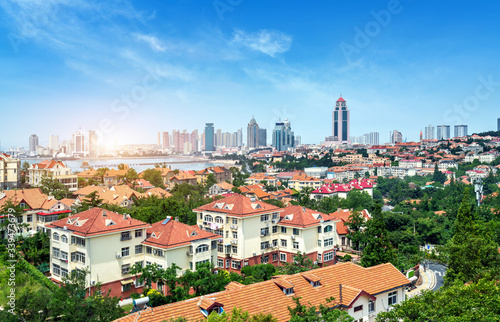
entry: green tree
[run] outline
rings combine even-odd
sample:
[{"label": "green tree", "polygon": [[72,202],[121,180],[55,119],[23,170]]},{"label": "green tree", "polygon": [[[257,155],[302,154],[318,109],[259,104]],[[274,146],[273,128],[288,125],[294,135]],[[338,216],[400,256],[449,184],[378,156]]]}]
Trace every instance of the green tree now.
[{"label": "green tree", "polygon": [[394,261],[394,255],[385,224],[384,215],[381,211],[381,205],[376,205],[371,218],[366,222],[365,236],[366,246],[363,250],[361,261],[361,265],[365,267],[369,267],[380,264]]},{"label": "green tree", "polygon": [[103,168],[98,168],[95,173],[95,177],[99,179],[101,183],[104,183],[104,177],[109,169],[110,168],[105,167]]},{"label": "green tree", "polygon": [[366,225],[365,220],[361,212],[355,211],[348,217],[347,225],[349,229],[349,233],[347,236],[354,244],[356,250],[360,250],[360,245],[364,240],[365,236],[363,230]]},{"label": "green tree", "polygon": [[[355,321],[346,311],[342,311],[338,309],[333,309],[327,306],[322,304],[318,307],[312,306],[307,306],[300,303],[300,297],[294,297],[293,300],[296,303],[294,308],[288,307],[289,312],[290,316],[290,322],[322,322],[326,321],[333,322],[348,322]],[[332,298],[326,299],[327,303],[334,303],[334,299]]]},{"label": "green tree", "polygon": [[303,272],[313,269],[318,268],[311,259],[304,254],[299,251],[293,257],[292,263],[284,262],[278,269],[281,274],[291,275],[296,273]]},{"label": "green tree", "polygon": [[149,182],[156,187],[165,188],[161,174],[161,170],[151,169],[146,169],[143,174],[143,178]]},{"label": "green tree", "polygon": [[204,184],[204,191],[207,192],[208,192],[209,188],[213,186],[213,185],[217,183],[217,181],[214,174],[212,173],[208,174],[208,175]]},{"label": "green tree", "polygon": [[42,192],[49,195],[53,195],[56,199],[60,200],[61,199],[66,198],[70,195],[69,190],[66,186],[57,180],[50,177],[44,176],[41,180],[40,186]]},{"label": "green tree", "polygon": [[266,313],[261,313],[254,315],[250,316],[248,312],[243,310],[239,308],[235,308],[229,313],[224,312],[221,314],[216,313],[218,312],[214,312],[208,316],[207,321],[210,322],[277,322],[277,320],[271,313],[265,314]]},{"label": "green tree", "polygon": [[82,203],[82,210],[88,209],[91,207],[97,207],[102,204],[103,200],[104,199],[99,199],[99,193],[96,191],[94,191],[90,193],[83,198]]}]

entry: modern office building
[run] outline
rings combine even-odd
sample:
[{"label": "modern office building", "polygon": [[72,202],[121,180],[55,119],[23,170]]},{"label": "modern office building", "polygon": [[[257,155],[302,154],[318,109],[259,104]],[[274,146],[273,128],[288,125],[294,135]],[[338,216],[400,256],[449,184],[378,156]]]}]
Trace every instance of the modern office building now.
[{"label": "modern office building", "polygon": [[215,151],[214,138],[214,130],[213,123],[206,123],[205,130],[205,141],[204,139],[205,145],[205,151]]},{"label": "modern office building", "polygon": [[85,155],[85,136],[83,132],[82,132],[80,128],[76,133],[73,134],[73,139],[74,149],[73,154],[76,155],[81,155],[81,156]]},{"label": "modern office building", "polygon": [[340,144],[349,143],[350,127],[350,112],[347,107],[346,102],[341,96],[336,102],[335,108],[333,112],[333,136],[335,144]]},{"label": "modern office building", "polygon": [[238,129],[237,134],[236,142],[236,146],[239,147],[243,146],[243,140],[242,129]]},{"label": "modern office building", "polygon": [[57,135],[51,135],[49,138],[49,149],[54,150],[60,149],[59,148],[59,136]]},{"label": "modern office building", "polygon": [[259,129],[259,146],[263,146],[263,147],[267,146],[267,130],[265,129]]},{"label": "modern office building", "polygon": [[276,148],[279,151],[285,151],[289,148],[293,148],[295,146],[294,133],[291,129],[290,123],[286,118],[284,122],[277,122],[273,131],[272,138],[272,146]]},{"label": "modern office building", "polygon": [[500,131],[500,118],[498,118],[497,121],[497,131]]},{"label": "modern office building", "polygon": [[37,152],[36,151],[36,149],[39,144],[38,136],[36,134],[32,134],[29,139],[29,151],[33,153]]},{"label": "modern office building", "polygon": [[403,142],[403,140],[402,133],[396,130],[394,130],[391,134],[391,143],[394,144],[398,143]]},{"label": "modern office building", "polygon": [[379,132],[371,132],[370,131],[369,136],[368,144],[373,145],[379,145]]},{"label": "modern office building", "polygon": [[258,148],[259,146],[259,126],[254,117],[253,116],[247,127],[247,145],[249,149],[254,148]]},{"label": "modern office building", "polygon": [[450,126],[448,125],[438,125],[437,128],[437,139],[440,140],[446,140],[450,139]]},{"label": "modern office building", "polygon": [[97,142],[98,142],[97,134],[95,130],[89,130],[89,156],[92,157],[96,157],[98,154]]},{"label": "modern office building", "polygon": [[455,138],[460,137],[464,137],[468,135],[468,126],[466,125],[455,125],[454,128],[454,136]]},{"label": "modern office building", "polygon": [[425,132],[424,139],[427,140],[431,140],[435,139],[435,127],[429,124],[429,125],[425,127]]}]

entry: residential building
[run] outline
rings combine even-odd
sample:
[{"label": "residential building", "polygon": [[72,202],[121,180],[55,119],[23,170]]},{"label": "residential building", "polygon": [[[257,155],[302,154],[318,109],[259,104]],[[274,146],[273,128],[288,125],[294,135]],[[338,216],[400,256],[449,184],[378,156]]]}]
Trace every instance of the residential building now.
[{"label": "residential building", "polygon": [[21,185],[21,163],[20,159],[15,159],[8,155],[0,152],[0,190],[7,189],[18,189]]},{"label": "residential building", "polygon": [[403,168],[421,168],[423,163],[422,160],[410,159],[405,159],[397,161],[399,162],[399,166]]},{"label": "residential building", "polygon": [[213,175],[217,183],[226,182],[226,181],[231,182],[232,182],[232,172],[228,169],[220,166],[216,166],[214,167],[210,167],[196,172],[195,175],[197,179],[198,183],[202,184],[206,182],[208,176],[211,174]]},{"label": "residential building", "polygon": [[[340,221],[336,224],[337,232],[339,240],[338,244],[341,251],[347,249],[352,249],[351,240],[348,236],[349,232],[348,223],[350,221],[349,217],[353,214],[353,211],[348,209],[343,209],[339,208],[333,213],[328,214]],[[365,221],[370,220],[371,216],[367,210],[365,209],[360,212]]]},{"label": "residential building", "polygon": [[39,145],[39,140],[37,135],[36,134],[32,134],[29,139],[29,152],[32,154],[36,153],[37,146]]},{"label": "residential building", "polygon": [[450,139],[450,126],[448,125],[438,125],[437,128],[437,140],[446,140]]},{"label": "residential building", "polygon": [[319,188],[311,191],[310,198],[313,199],[320,200],[326,197],[338,196],[339,198],[346,199],[350,191],[354,190],[358,190],[362,192],[367,192],[373,198],[373,182],[367,179],[355,179],[346,184],[335,183],[329,184],[324,184]]},{"label": "residential building", "polygon": [[301,136],[297,135],[296,135],[294,140],[295,142],[295,146],[297,146],[301,145]]},{"label": "residential building", "polygon": [[29,170],[29,179],[28,183],[34,187],[40,186],[42,182],[42,178],[47,177],[58,181],[61,183],[71,191],[76,191],[78,188],[78,176],[72,173],[71,169],[65,165],[62,161],[46,160],[36,164],[31,164]]},{"label": "residential building", "polygon": [[178,172],[180,173],[174,175],[170,180],[168,187],[170,189],[172,189],[177,185],[184,183],[192,185],[197,185],[197,178],[194,174],[194,171],[193,173],[185,172]]},{"label": "residential building", "polygon": [[425,127],[425,134],[424,139],[427,140],[434,140],[435,138],[435,127],[429,124],[429,125]]},{"label": "residential building", "polygon": [[51,135],[49,138],[49,149],[53,150],[54,151],[59,149],[59,136],[57,135]]},{"label": "residential building", "polygon": [[341,96],[336,102],[336,104],[332,114],[332,130],[333,144],[337,145],[349,143],[350,129],[350,112],[347,107],[346,102]]},{"label": "residential building", "polygon": [[214,130],[213,123],[206,123],[205,130],[205,151],[215,151],[214,136]]},{"label": "residential building", "polygon": [[237,134],[236,142],[237,140],[236,146],[238,147],[242,147],[243,145],[243,140],[242,129],[238,129]]},{"label": "residential building", "polygon": [[165,150],[170,147],[170,136],[168,132],[163,132],[162,134],[163,142],[162,149]]},{"label": "residential building", "polygon": [[265,181],[268,186],[276,186],[277,182],[277,178],[271,175],[267,175],[266,173],[252,173],[249,177],[245,179],[245,184],[248,185],[259,184],[263,181]]},{"label": "residential building", "polygon": [[132,218],[128,215],[123,215],[99,208],[92,208],[86,211],[53,222],[45,227],[50,229],[51,238],[50,243],[50,267],[51,279],[57,283],[61,283],[63,278],[73,271],[88,269],[89,273],[86,277],[85,285],[90,295],[94,292],[96,283],[101,283],[103,293],[111,291],[110,295],[124,298],[135,292],[142,292],[142,285],[136,280],[134,275],[130,274],[130,269],[135,263],[144,262],[145,256],[142,243],[146,237],[146,229],[151,227],[151,225]]},{"label": "residential building", "polygon": [[304,171],[306,175],[320,179],[326,178],[327,176],[328,167],[311,167],[307,168],[304,168]]},{"label": "residential building", "polygon": [[288,182],[288,186],[290,189],[294,189],[298,191],[302,190],[305,187],[311,187],[314,191],[314,189],[318,189],[321,186],[322,182],[320,179],[314,177],[308,176],[304,173],[298,173],[293,176]]},{"label": "residential building", "polygon": [[218,195],[222,195],[227,194],[232,192],[232,190],[234,187],[233,185],[227,182],[222,182],[212,185],[209,189],[209,194],[213,196]]},{"label": "residential building", "polygon": [[294,133],[291,129],[290,122],[286,119],[282,122],[277,122],[273,131],[272,138],[272,146],[278,151],[285,151],[295,146]]},{"label": "residential building", "polygon": [[254,117],[253,116],[247,127],[247,147],[250,149],[259,147],[259,126],[256,121]]},{"label": "residential building", "polygon": [[83,132],[82,132],[80,128],[76,133],[73,134],[73,140],[74,148],[73,155],[82,156],[86,155],[85,146],[85,136]]},{"label": "residential building", "polygon": [[346,312],[357,321],[374,321],[378,313],[390,310],[393,305],[401,303],[405,300],[405,287],[411,283],[399,270],[389,263],[367,268],[349,262],[320,268],[292,275],[280,275],[270,280],[248,285],[232,282],[226,286],[224,291],[197,297],[191,299],[136,312],[117,320],[121,322],[158,322],[183,318],[187,321],[202,321],[213,312],[230,312],[237,307],[251,316],[259,314],[272,314],[279,322],[291,320],[289,309],[296,306],[294,299],[297,297],[301,299],[301,303],[317,307],[323,305]]},{"label": "residential building", "polygon": [[378,145],[379,143],[379,132],[370,132],[368,135],[368,140],[367,144],[372,145]]},{"label": "residential building", "polygon": [[396,167],[384,166],[386,167],[377,167],[377,175],[385,178],[394,176],[399,178],[402,179],[407,176],[412,176],[416,175],[416,171],[414,168],[410,168]]},{"label": "residential building", "polygon": [[464,137],[468,135],[468,126],[466,125],[455,125],[454,128],[454,136],[455,138],[460,137]]}]

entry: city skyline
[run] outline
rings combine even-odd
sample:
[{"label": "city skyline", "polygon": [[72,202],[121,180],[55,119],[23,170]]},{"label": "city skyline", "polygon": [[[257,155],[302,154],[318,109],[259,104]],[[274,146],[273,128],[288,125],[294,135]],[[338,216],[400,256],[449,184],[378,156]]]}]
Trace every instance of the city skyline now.
[{"label": "city skyline", "polygon": [[[22,130],[13,122],[4,122],[0,128],[2,148],[25,146],[30,135],[36,132],[41,145],[48,146],[50,135],[70,139],[76,128],[104,133],[105,145],[120,144],[156,143],[157,132],[177,129],[202,130],[206,122],[212,122],[225,131],[232,132],[243,127],[254,114],[261,127],[271,131],[278,120],[289,119],[303,143],[318,144],[331,133],[330,115],[341,92],[347,100],[351,114],[350,135],[357,136],[372,132],[386,133],[400,127],[409,141],[418,141],[420,131],[428,124],[467,124],[470,134],[494,129],[500,103],[500,69],[495,62],[499,52],[497,31],[500,23],[495,16],[500,4],[482,1],[472,6],[466,3],[435,3],[379,1],[359,4],[322,2],[300,6],[296,3],[241,2],[223,10],[210,1],[196,3],[119,1],[110,3],[15,2],[7,1],[0,5],[0,30],[5,36],[0,56],[3,90],[0,100],[3,120],[24,120],[30,127]],[[139,133],[129,130],[138,126],[146,129]]]}]

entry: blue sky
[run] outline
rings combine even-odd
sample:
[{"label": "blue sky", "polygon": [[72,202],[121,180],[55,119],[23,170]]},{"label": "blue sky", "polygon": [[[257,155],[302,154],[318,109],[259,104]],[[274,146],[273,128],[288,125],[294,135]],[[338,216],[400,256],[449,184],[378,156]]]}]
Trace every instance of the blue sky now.
[{"label": "blue sky", "polygon": [[205,122],[214,122],[216,129],[233,132],[246,126],[253,114],[261,127],[269,129],[279,119],[288,118],[296,135],[301,135],[303,143],[318,143],[331,133],[331,111],[340,94],[346,99],[351,112],[351,136],[378,130],[381,142],[387,142],[390,130],[398,129],[409,140],[417,140],[419,132],[428,124],[468,124],[470,133],[495,129],[500,112],[500,22],[497,18],[500,6],[496,1],[343,1],[265,1],[233,0],[189,1],[108,1],[59,0],[15,1],[4,0],[0,4],[0,139],[3,146],[27,146],[30,133],[37,133],[42,145],[48,144],[49,134],[60,134],[60,140],[66,139],[81,126],[83,130],[98,129],[106,143],[156,143],[156,132],[176,129],[203,130]]}]

